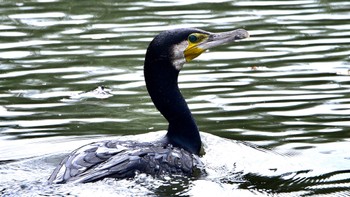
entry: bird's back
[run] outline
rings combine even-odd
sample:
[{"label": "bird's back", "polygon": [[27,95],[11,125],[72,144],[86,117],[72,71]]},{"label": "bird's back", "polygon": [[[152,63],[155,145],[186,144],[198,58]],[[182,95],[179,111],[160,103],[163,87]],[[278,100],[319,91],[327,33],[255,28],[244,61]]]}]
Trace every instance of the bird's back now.
[{"label": "bird's back", "polygon": [[72,152],[62,161],[49,178],[49,182],[59,183],[74,182],[84,183],[97,181],[108,177],[113,178],[125,178],[134,177],[136,173],[146,173],[154,176],[171,175],[192,175],[196,169],[202,170],[202,163],[197,156],[179,148],[168,145],[163,146],[159,144],[149,143],[140,143],[132,141],[103,141],[86,145]]}]

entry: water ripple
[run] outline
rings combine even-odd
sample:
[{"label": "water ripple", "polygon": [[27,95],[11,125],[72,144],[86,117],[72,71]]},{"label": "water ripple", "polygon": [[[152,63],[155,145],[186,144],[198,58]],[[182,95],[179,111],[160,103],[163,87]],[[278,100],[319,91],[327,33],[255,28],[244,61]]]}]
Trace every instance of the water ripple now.
[{"label": "water ripple", "polygon": [[[211,50],[185,66],[179,77],[179,85],[192,111],[201,131],[210,132],[222,137],[250,142],[268,149],[261,150],[220,138],[203,136],[208,155],[203,159],[208,162],[210,175],[202,180],[173,183],[158,182],[141,176],[139,180],[145,180],[157,183],[163,188],[158,191],[138,185],[138,189],[145,190],[151,195],[209,194],[203,187],[211,188],[217,194],[231,196],[236,190],[239,197],[244,194],[267,195],[340,195],[349,194],[349,158],[348,154],[350,101],[349,66],[350,2],[337,0],[331,2],[310,0],[282,1],[263,0],[241,1],[222,0],[218,1],[157,0],[147,1],[93,1],[35,0],[22,2],[1,2],[0,50],[0,169],[2,176],[0,193],[21,195],[24,191],[34,195],[32,179],[46,177],[53,165],[43,161],[59,160],[58,154],[75,148],[100,136],[106,137],[135,134],[167,129],[166,122],[154,107],[148,95],[143,78],[143,63],[147,45],[159,31],[183,27],[196,27],[215,32],[244,28],[250,32],[251,38]],[[99,191],[88,186],[73,186],[75,194],[81,194],[81,189],[91,193]],[[49,188],[38,186],[40,195],[52,192]],[[21,161],[24,157],[37,157],[34,163]],[[107,184],[108,188],[114,184],[126,191],[119,181]],[[2,165],[8,160],[20,160],[17,164]],[[19,188],[18,181],[30,180],[20,186],[27,184],[27,188]],[[66,193],[67,188],[57,186],[59,191]],[[279,171],[284,165],[290,167],[283,172]],[[274,151],[284,156],[275,158]],[[133,188],[136,183],[125,181]],[[41,171],[34,166],[46,166]],[[13,180],[13,174],[17,175],[18,182]],[[107,92],[100,87],[109,87]],[[98,187],[106,188],[103,182]],[[47,158],[42,155],[53,154]]]}]

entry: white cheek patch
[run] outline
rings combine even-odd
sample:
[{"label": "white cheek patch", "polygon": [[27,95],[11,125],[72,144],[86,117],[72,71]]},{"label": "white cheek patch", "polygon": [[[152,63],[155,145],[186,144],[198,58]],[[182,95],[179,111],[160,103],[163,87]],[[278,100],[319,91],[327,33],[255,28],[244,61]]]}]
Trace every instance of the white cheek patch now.
[{"label": "white cheek patch", "polygon": [[181,70],[186,61],[184,54],[185,49],[189,46],[189,45],[188,41],[184,41],[180,43],[173,46],[172,51],[172,61],[173,65],[177,70]]}]

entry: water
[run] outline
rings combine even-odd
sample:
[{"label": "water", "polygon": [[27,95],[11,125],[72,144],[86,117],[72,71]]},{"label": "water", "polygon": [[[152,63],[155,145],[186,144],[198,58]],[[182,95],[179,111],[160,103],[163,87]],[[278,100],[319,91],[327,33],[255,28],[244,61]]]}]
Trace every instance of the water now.
[{"label": "water", "polygon": [[[350,2],[344,0],[256,1],[184,1],[180,0],[126,1],[91,1],[38,0],[20,2],[0,1],[0,50],[0,195],[5,196],[77,196],[96,195],[141,196],[202,195],[239,196],[248,195],[269,196],[330,195],[345,196],[350,195],[350,155],[348,151],[350,136],[350,37]],[[107,180],[96,183],[69,185],[47,185],[46,180],[59,161],[70,151],[84,144],[94,141],[113,138],[120,139],[151,140],[164,134],[167,124],[153,106],[144,86],[143,75],[143,58],[148,44],[158,32],[178,27],[196,27],[215,32],[244,28],[251,33],[250,39],[214,49],[186,65],[179,78],[180,86],[201,130],[206,153],[202,159],[207,166],[208,176],[197,180],[182,177],[160,180],[141,174],[132,180]]]}]

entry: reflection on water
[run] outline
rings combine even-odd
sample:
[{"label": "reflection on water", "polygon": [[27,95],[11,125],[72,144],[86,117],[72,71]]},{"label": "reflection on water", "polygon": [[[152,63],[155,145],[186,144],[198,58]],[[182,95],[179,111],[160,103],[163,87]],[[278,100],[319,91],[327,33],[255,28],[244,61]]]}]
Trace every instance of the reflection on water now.
[{"label": "reflection on water", "polygon": [[[205,192],[223,196],[236,195],[248,195],[291,194],[295,195],[332,194],[346,195],[350,187],[349,161],[350,157],[347,151],[349,145],[350,109],[349,43],[350,25],[350,2],[341,0],[261,1],[183,1],[179,0],[159,1],[79,1],[52,0],[48,1],[1,2],[0,47],[0,157],[0,195],[61,195],[69,187],[72,194],[81,195],[98,193],[128,195],[120,192],[128,189],[132,195],[201,195]],[[158,32],[177,27],[198,27],[210,31],[225,31],[240,27],[247,29],[252,36],[247,40],[212,50],[185,66],[179,78],[180,86],[194,114],[201,131],[222,137],[252,143],[247,144],[230,141],[210,135],[205,135],[207,155],[203,159],[207,164],[209,176],[199,180],[172,179],[163,181],[141,175],[134,180],[108,181],[92,184],[74,186],[46,186],[45,181],[57,162],[68,152],[88,142],[123,135],[133,135],[166,129],[166,123],[153,106],[144,86],[143,77],[143,60],[147,45]],[[24,181],[21,187],[17,187],[17,181]],[[268,150],[254,148],[254,144]],[[140,183],[153,184],[153,188]]]}]

